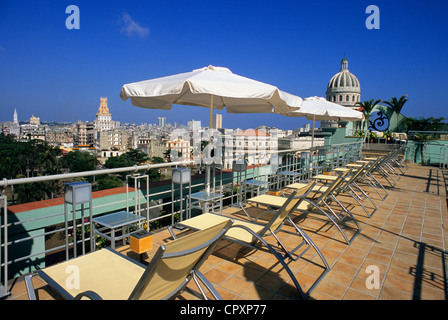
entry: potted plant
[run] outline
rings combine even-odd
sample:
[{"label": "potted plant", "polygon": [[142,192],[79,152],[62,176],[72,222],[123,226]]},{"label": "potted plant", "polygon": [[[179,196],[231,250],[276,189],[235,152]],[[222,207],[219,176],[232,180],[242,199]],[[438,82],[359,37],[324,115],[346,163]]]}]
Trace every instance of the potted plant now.
[{"label": "potted plant", "polygon": [[364,133],[365,135],[364,131],[360,130],[356,130],[355,133],[355,137],[364,137]]},{"label": "potted plant", "polygon": [[324,164],[322,170],[323,170],[323,174],[326,175],[332,175],[332,167],[328,164]]},{"label": "potted plant", "polygon": [[139,231],[134,233],[130,236],[130,247],[132,251],[138,253],[136,254],[141,254],[146,252],[147,251],[152,250],[153,245],[153,241],[152,236],[149,232],[143,231]]}]

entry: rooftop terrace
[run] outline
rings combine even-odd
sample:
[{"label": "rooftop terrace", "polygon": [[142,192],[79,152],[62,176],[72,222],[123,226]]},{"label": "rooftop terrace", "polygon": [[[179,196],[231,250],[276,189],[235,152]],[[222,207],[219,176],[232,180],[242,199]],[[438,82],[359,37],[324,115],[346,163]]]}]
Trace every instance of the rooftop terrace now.
[{"label": "rooftop terrace", "polygon": [[[308,299],[315,300],[446,300],[448,296],[446,245],[448,230],[445,225],[448,220],[447,203],[448,171],[440,168],[422,166],[418,164],[410,164],[394,187],[387,188],[390,194],[382,201],[371,189],[369,194],[378,206],[372,217],[368,217],[363,209],[350,197],[342,194],[337,198],[349,208],[361,226],[361,230],[348,246],[337,230],[324,216],[313,210],[308,214],[294,214],[294,221],[313,241],[321,251],[330,266],[330,270],[324,274],[325,268],[314,250],[309,250],[297,261],[285,260],[304,291],[313,288]],[[203,265],[200,270],[215,287],[224,300],[295,300],[301,298],[284,269],[272,255],[264,249],[240,252],[241,246],[222,239],[214,252]],[[29,299],[22,276],[10,282],[10,294],[6,300],[24,300]],[[33,281],[39,299],[61,299],[42,279],[34,276]],[[159,245],[172,239],[166,228],[162,228],[153,235],[154,248],[144,258],[149,261]],[[246,216],[239,207],[227,206],[223,210],[223,215],[247,220]],[[286,244],[292,244],[297,237],[282,231],[278,236]],[[128,244],[116,249],[132,258],[139,259],[138,255],[131,251]],[[370,286],[376,282],[372,278],[379,270],[379,286]],[[363,201],[370,213],[374,208],[368,201]],[[196,298],[185,292],[182,297],[186,299]],[[270,244],[277,243],[272,239],[267,239]]]}]

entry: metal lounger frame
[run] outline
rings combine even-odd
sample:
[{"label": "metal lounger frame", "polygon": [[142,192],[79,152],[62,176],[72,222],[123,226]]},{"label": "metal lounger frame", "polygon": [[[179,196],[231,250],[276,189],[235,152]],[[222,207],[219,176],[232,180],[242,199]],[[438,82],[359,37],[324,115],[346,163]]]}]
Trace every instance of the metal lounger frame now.
[{"label": "metal lounger frame", "polygon": [[[165,245],[160,246],[150,263],[146,266],[128,257],[109,248],[101,249],[108,250],[133,263],[140,266],[145,269],[143,274],[130,295],[128,300],[138,299],[147,285],[147,281],[154,273],[161,264],[164,258],[168,259],[170,258],[184,256],[206,248],[208,248],[202,254],[200,258],[194,265],[186,278],[178,287],[173,290],[162,299],[173,299],[185,290],[197,296],[201,295],[203,299],[209,300],[199,281],[203,284],[215,299],[222,299],[216,290],[200,271],[199,273],[199,268],[213,251],[217,243],[224,235],[233,222],[229,220],[221,231],[211,239],[191,249],[170,253],[166,253],[166,249]],[[74,297],[59,284],[46,274],[44,269],[26,276],[25,281],[26,286],[30,300],[36,300],[35,290],[32,281],[33,276],[38,275],[42,277],[46,282],[60,293],[63,298],[73,300],[79,300],[85,297],[96,300],[103,299],[96,293],[89,290],[81,293]],[[195,282],[200,291],[200,295],[186,287],[191,280]]]},{"label": "metal lounger frame", "polygon": [[[291,218],[291,214],[300,203],[305,200],[307,195],[315,184],[314,182],[306,193],[297,197],[295,196],[296,192],[291,195],[282,207],[278,210],[277,214],[288,205],[290,201],[300,199],[281,224],[274,230],[269,227],[265,229],[264,233],[260,235],[244,225],[238,225],[239,220],[233,219],[231,220],[234,222],[230,229],[235,228],[240,228],[250,233],[255,239],[252,243],[248,242],[224,235],[224,238],[229,241],[233,242],[258,250],[259,248],[255,246],[258,242],[263,244],[277,259],[285,269],[292,280],[302,298],[306,299],[322,277],[329,271],[330,267],[321,252],[311,239],[307,236],[305,232],[294,223]],[[285,262],[285,258],[288,257],[292,260],[297,260],[311,247],[313,247],[325,265],[325,269],[316,282],[309,288],[307,292],[304,292],[293,273]],[[276,235],[281,229],[281,228],[286,220],[292,225],[302,238],[304,240],[292,250],[288,250]],[[273,235],[282,249],[286,253],[283,257],[262,237],[272,235]],[[292,254],[305,244],[309,245],[298,257],[294,258]],[[246,221],[241,220],[242,222],[262,226],[267,226],[263,224]],[[173,237],[176,238],[171,225],[168,229]],[[189,227],[186,220],[177,224]],[[264,212],[274,212],[271,209]],[[270,221],[274,220],[273,216]]]}]

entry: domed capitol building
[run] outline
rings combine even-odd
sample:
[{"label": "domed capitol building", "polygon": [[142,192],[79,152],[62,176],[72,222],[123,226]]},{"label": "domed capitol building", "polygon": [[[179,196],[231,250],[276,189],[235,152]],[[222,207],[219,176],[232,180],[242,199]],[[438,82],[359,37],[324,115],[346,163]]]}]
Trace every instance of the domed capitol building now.
[{"label": "domed capitol building", "polygon": [[[326,98],[327,100],[341,105],[349,108],[358,109],[355,105],[356,103],[361,101],[361,90],[360,83],[358,79],[354,74],[349,71],[348,64],[348,60],[344,57],[341,61],[341,66],[339,72],[332,77],[328,83],[326,93]],[[337,127],[337,121],[321,121],[321,127]]]},{"label": "domed capitol building", "polygon": [[334,102],[347,107],[353,107],[356,102],[360,102],[361,90],[359,81],[355,75],[349,72],[348,65],[348,60],[344,57],[341,62],[341,67],[339,72],[332,77],[327,86],[326,97],[328,101]]}]

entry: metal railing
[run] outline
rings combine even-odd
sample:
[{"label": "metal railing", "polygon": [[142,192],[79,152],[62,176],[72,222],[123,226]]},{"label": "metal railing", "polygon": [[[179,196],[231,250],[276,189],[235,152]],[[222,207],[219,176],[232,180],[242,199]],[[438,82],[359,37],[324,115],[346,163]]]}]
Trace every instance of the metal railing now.
[{"label": "metal railing", "polygon": [[423,144],[423,154],[424,156],[423,163],[427,165],[435,165],[441,168],[448,168],[448,144],[446,145],[440,143],[436,141],[432,142],[427,142]]},{"label": "metal railing", "polygon": [[440,139],[441,140],[447,140],[448,132],[448,131],[422,131],[412,130],[408,132],[408,136],[411,138],[414,138],[417,134],[421,134],[429,136],[436,140]]},{"label": "metal railing", "polygon": [[[36,265],[45,264],[45,257],[50,254],[57,253],[66,248],[66,243],[49,248],[45,248],[45,238],[66,231],[65,227],[53,227],[62,224],[64,217],[64,210],[61,206],[60,212],[51,212],[44,216],[28,217],[20,221],[16,216],[8,215],[7,196],[1,195],[1,210],[3,218],[0,225],[1,234],[0,243],[0,251],[1,273],[0,289],[5,288],[0,293],[0,297],[8,294],[7,284],[9,279],[33,271]],[[287,183],[285,172],[294,172],[299,173],[294,177],[301,181],[308,179],[311,172],[315,173],[330,168],[334,168],[359,158],[361,153],[362,142],[350,143],[296,150],[282,150],[270,154],[271,162],[258,164],[249,164],[245,177],[247,179],[263,179],[267,182],[269,190],[281,188],[282,184]],[[146,217],[146,229],[151,224],[169,217],[174,222],[175,217],[184,214],[179,209],[163,212],[162,208],[171,208],[171,204],[176,204],[184,200],[172,198],[171,184],[167,184],[156,191],[149,188],[148,182],[143,189],[134,184],[134,191],[129,193],[129,184],[126,178],[126,198],[104,203],[94,204],[92,210],[98,215],[109,212],[111,206],[118,207]],[[143,165],[119,168],[25,178],[0,180],[0,186],[4,189],[9,186],[38,182],[130,172],[134,174],[151,169],[175,168],[181,166],[193,165],[193,161],[179,161],[170,163]],[[224,194],[222,201],[232,204],[238,201],[237,175],[231,171],[220,171],[217,191]],[[23,254],[17,256],[18,247],[31,246],[37,241],[44,243],[43,250],[36,252],[27,251]],[[205,186],[205,182],[202,177],[192,181],[190,188],[194,191],[202,190]],[[29,232],[27,224],[39,223],[41,232]],[[27,266],[13,273],[9,271],[9,267],[20,263]],[[273,156],[281,156],[281,161],[275,165],[272,163]],[[81,241],[74,237],[68,245],[72,246],[76,245]],[[149,216],[151,211],[157,211],[162,212],[154,217]],[[15,232],[13,237],[8,237],[10,233],[20,228],[23,232]],[[88,237],[84,241],[97,241]],[[129,178],[136,178],[132,174]],[[7,254],[14,251],[14,255]]]},{"label": "metal railing", "polygon": [[[417,162],[426,165],[438,166],[440,168],[448,168],[448,148],[447,131],[409,131],[409,138],[405,152],[405,159],[412,162]],[[429,140],[418,140],[418,134],[422,134],[425,137],[430,137]]]},{"label": "metal railing", "polygon": [[7,216],[8,218],[7,209],[7,197],[3,195],[0,198],[0,220],[3,215],[3,221],[0,221],[0,258],[1,268],[0,268],[3,272],[0,273],[0,298],[8,294],[8,285],[7,287],[8,279],[8,267],[7,269],[8,253],[7,247],[8,241],[8,230],[7,232],[8,223]]}]

